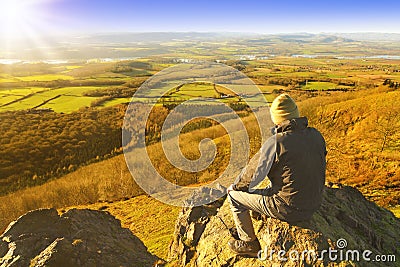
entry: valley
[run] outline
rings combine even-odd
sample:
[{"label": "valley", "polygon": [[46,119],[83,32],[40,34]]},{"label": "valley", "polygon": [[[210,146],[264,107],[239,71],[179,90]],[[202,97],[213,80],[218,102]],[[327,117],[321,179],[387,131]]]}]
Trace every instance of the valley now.
[{"label": "valley", "polygon": [[[400,216],[400,109],[398,102],[400,95],[400,48],[392,42],[382,42],[382,47],[372,41],[352,40],[338,36],[299,35],[295,36],[280,36],[232,38],[228,36],[202,36],[199,41],[186,37],[174,41],[167,37],[161,41],[150,40],[145,44],[136,44],[134,39],[112,47],[105,45],[109,37],[95,38],[104,53],[103,57],[112,56],[113,60],[102,60],[93,52],[83,57],[88,48],[80,45],[77,54],[65,53],[63,61],[44,62],[36,58],[26,59],[29,63],[0,61],[0,228],[4,229],[12,220],[33,209],[54,207],[61,211],[73,207],[106,210],[121,220],[123,226],[131,229],[155,255],[165,259],[179,208],[162,204],[147,196],[135,182],[126,165],[121,140],[124,115],[133,95],[149,77],[169,67],[182,63],[207,61],[223,63],[247,75],[261,91],[261,95],[270,103],[279,93],[288,92],[298,103],[301,114],[308,117],[310,125],[321,131],[327,141],[327,182],[338,187],[349,185],[357,188],[370,200]],[[244,101],[243,95],[233,93],[222,86],[199,81],[185,83],[171,89],[155,104],[145,130],[145,142],[155,168],[170,182],[185,186],[193,186],[211,182],[223,172],[228,163],[231,150],[226,130],[215,121],[201,118],[188,123],[181,132],[180,145],[183,154],[192,160],[199,157],[198,143],[205,138],[211,138],[216,145],[215,162],[201,172],[192,173],[175,168],[163,153],[160,134],[164,119],[178,105],[193,98],[203,97],[220,101],[233,109],[239,116],[249,134],[250,154],[254,155],[260,147],[260,131],[254,116]],[[161,227],[152,232],[148,224],[156,223]],[[152,100],[144,98],[139,101],[144,105]]]}]

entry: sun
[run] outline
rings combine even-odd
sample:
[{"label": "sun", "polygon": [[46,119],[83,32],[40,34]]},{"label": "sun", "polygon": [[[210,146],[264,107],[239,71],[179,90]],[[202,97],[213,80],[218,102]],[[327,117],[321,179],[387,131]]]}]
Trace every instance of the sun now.
[{"label": "sun", "polygon": [[53,57],[57,55],[49,47],[48,43],[55,31],[55,24],[54,20],[56,17],[52,15],[54,10],[54,3],[59,0],[0,0],[0,58],[17,59],[23,55],[28,55],[27,57],[47,56],[50,55]]},{"label": "sun", "polygon": [[25,19],[29,18],[29,16],[35,15],[34,4],[33,6],[34,1],[20,0],[0,0],[0,15],[2,20],[9,23],[15,23],[21,20],[25,20]]},{"label": "sun", "polygon": [[2,30],[1,33],[9,37],[21,37],[34,26],[37,25],[41,18],[40,10],[38,10],[38,6],[39,0],[0,0],[0,22]]}]

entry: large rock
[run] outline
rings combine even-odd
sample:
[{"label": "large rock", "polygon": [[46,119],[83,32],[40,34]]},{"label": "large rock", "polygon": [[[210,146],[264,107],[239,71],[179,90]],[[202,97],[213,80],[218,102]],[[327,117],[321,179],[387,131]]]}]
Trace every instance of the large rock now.
[{"label": "large rock", "polygon": [[[363,195],[355,189],[350,187],[342,188],[326,188],[321,208],[317,211],[309,222],[290,224],[276,219],[268,218],[253,221],[257,235],[260,240],[263,251],[260,255],[261,259],[237,256],[227,248],[227,242],[231,237],[227,227],[233,227],[234,225],[227,200],[222,206],[218,202],[207,207],[185,208],[179,216],[169,254],[172,265],[181,266],[338,266],[397,266],[392,262],[367,262],[362,255],[363,251],[370,250],[373,254],[365,253],[372,260],[377,255],[394,255],[399,262],[400,258],[400,220],[390,212],[365,199]],[[319,257],[325,249],[324,259],[313,258],[312,252],[306,253],[304,259],[300,256],[305,251],[316,251]],[[210,206],[214,206],[214,212],[210,212]],[[329,250],[337,249],[331,252],[331,258],[329,258]],[[278,253],[281,249],[283,254],[279,257]],[[338,259],[333,260],[336,254]]]},{"label": "large rock", "polygon": [[0,266],[86,266],[151,266],[158,258],[149,253],[143,243],[127,229],[121,227],[120,221],[116,219],[107,212],[101,211],[72,209],[60,216],[55,209],[44,209],[29,212],[10,224],[6,230],[0,237]]}]

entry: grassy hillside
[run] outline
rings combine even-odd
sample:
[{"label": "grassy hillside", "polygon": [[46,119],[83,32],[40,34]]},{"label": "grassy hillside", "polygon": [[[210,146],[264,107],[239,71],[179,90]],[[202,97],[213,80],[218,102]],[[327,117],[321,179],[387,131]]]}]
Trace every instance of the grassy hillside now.
[{"label": "grassy hillside", "polygon": [[[144,193],[135,183],[126,165],[124,156],[120,155],[109,159],[78,168],[77,170],[62,177],[39,186],[31,187],[0,197],[0,228],[4,228],[12,220],[30,210],[45,207],[52,207],[59,208],[76,205],[95,203],[100,201],[115,200],[132,197]],[[160,143],[156,143],[148,147],[155,168],[169,180],[184,185],[194,184],[213,180],[221,174],[224,170],[223,166],[229,161],[229,139],[225,135],[226,133],[222,126],[218,125],[209,128],[192,131],[181,135],[182,145],[185,155],[196,158],[199,154],[198,149],[193,150],[192,148],[198,145],[192,145],[205,137],[210,137],[215,140],[220,153],[217,154],[217,162],[201,173],[193,173],[185,172],[175,168],[167,162]],[[257,129],[253,129],[255,117],[251,116],[243,119],[253,137],[250,141],[253,155],[260,145],[255,138]]]},{"label": "grassy hillside", "polygon": [[100,109],[91,108],[68,114],[61,114],[53,112],[28,112],[24,111],[0,113],[0,130],[1,134],[0,143],[0,194],[2,195],[30,186],[40,185],[52,179],[60,177],[80,166],[97,161],[116,154],[121,150],[121,126],[125,110],[123,105]]},{"label": "grassy hillside", "polygon": [[[346,184],[358,187],[366,196],[382,206],[389,207],[398,212],[400,178],[399,165],[400,159],[399,148],[400,144],[399,132],[395,130],[400,128],[399,108],[395,101],[400,97],[400,91],[395,91],[384,87],[376,89],[356,92],[336,93],[329,96],[321,96],[303,100],[299,104],[301,112],[309,118],[311,125],[319,129],[323,134],[327,142],[328,153],[327,160],[327,180],[331,182]],[[18,191],[0,198],[0,227],[3,228],[12,220],[29,210],[44,207],[54,207],[59,208],[102,201],[129,198],[143,193],[139,187],[135,184],[126,166],[123,155],[82,167],[63,177],[49,182],[43,185]],[[215,140],[218,152],[215,165],[200,173],[186,173],[176,169],[168,163],[163,154],[160,143],[156,143],[148,147],[155,167],[171,181],[184,185],[206,182],[215,179],[223,169],[229,159],[229,152],[228,139],[223,128],[217,125],[212,127],[193,131],[182,135],[181,142],[184,154],[192,159],[199,156],[196,144],[205,137],[210,137]],[[250,133],[251,154],[254,154],[259,144],[257,140],[257,131],[254,119],[252,116],[243,119]]]},{"label": "grassy hillside", "polygon": [[61,178],[46,183],[42,185],[25,189],[0,197],[0,229],[4,229],[9,222],[30,210],[41,208],[60,208],[69,206],[94,203],[107,200],[113,201],[119,199],[132,197],[141,193],[139,189],[134,183],[126,166],[122,155],[83,167]]},{"label": "grassy hillside", "polygon": [[397,100],[400,96],[400,91],[388,89],[386,86],[370,90],[312,98],[300,103],[300,110],[309,117],[310,123],[322,132],[327,142],[328,149],[327,162],[327,177],[329,181],[352,185],[357,187],[367,196],[382,206],[395,206],[399,204],[400,196],[400,173],[399,169],[400,155],[399,149],[400,145],[400,107]]}]

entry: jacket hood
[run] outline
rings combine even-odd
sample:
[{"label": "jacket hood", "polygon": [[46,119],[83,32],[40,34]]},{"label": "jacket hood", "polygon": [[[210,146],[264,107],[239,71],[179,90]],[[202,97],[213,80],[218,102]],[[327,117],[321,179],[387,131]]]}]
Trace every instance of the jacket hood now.
[{"label": "jacket hood", "polygon": [[296,118],[289,120],[284,121],[283,123],[278,126],[275,126],[275,132],[278,133],[289,131],[303,130],[303,129],[307,128],[308,124],[308,119],[305,117],[298,117],[300,118]]}]

